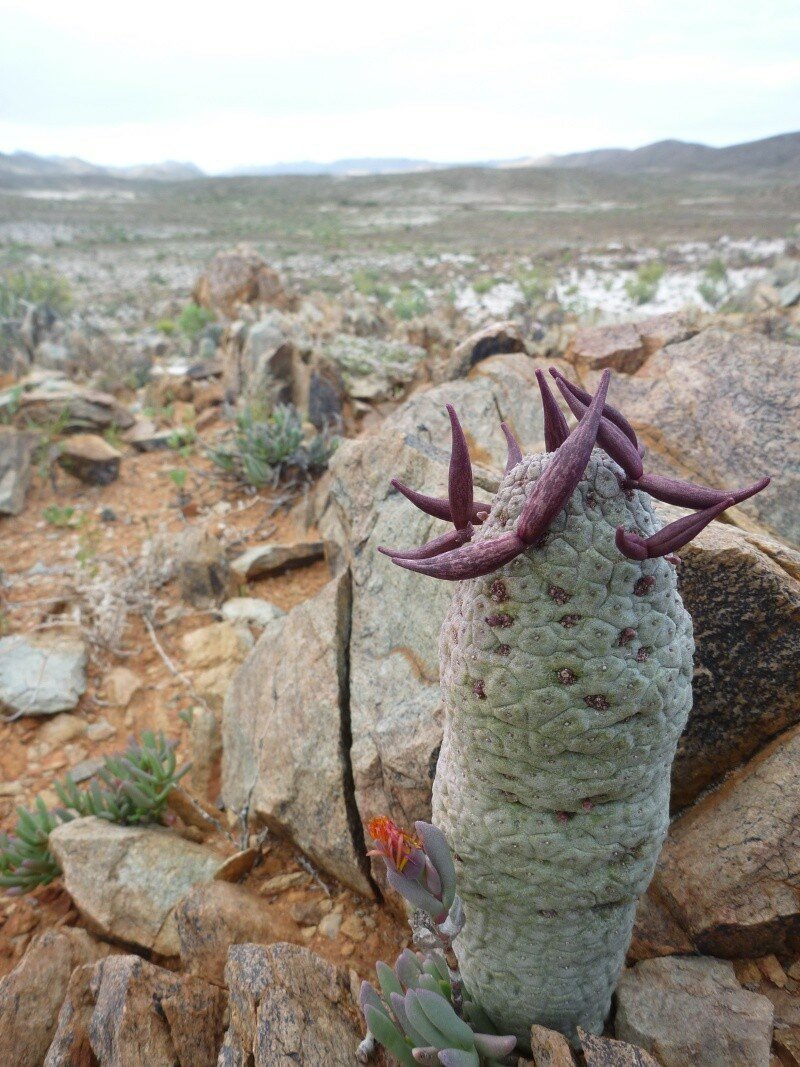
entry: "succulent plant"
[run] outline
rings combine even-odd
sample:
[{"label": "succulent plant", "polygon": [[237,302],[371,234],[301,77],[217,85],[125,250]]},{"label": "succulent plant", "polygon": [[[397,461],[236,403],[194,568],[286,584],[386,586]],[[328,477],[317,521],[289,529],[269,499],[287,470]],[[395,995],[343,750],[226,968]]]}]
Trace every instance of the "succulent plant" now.
[{"label": "succulent plant", "polygon": [[[678,594],[674,552],[726,508],[765,488],[768,479],[732,493],[647,474],[635,432],[623,414],[606,402],[610,372],[604,372],[594,398],[553,370],[556,384],[579,423],[572,432],[541,370],[537,374],[544,407],[545,453],[524,456],[508,427],[509,458],[504,478],[492,503],[475,502],[467,441],[451,407],[452,445],[448,499],[430,498],[396,481],[394,487],[427,513],[452,522],[454,529],[415,551],[384,550],[399,566],[458,583],[440,637],[441,682],[446,711],[443,741],[433,789],[433,816],[453,851],[466,924],[454,948],[464,982],[496,1027],[526,1043],[533,1022],[560,1030],[576,1041],[576,1027],[600,1033],[630,938],[637,900],[649,883],[668,824],[670,768],[692,702],[692,624]],[[649,497],[696,510],[661,529]]]},{"label": "succulent plant", "polygon": [[0,887],[5,887],[9,893],[21,893],[49,883],[61,873],[55,858],[49,850],[49,834],[57,826],[78,816],[94,816],[125,825],[159,821],[164,814],[169,794],[190,767],[177,768],[174,743],[167,742],[163,734],[144,731],[139,742],[132,740],[123,754],[105,757],[103,766],[85,788],[79,788],[69,773],[63,782],[54,782],[54,788],[63,806],[50,811],[40,796],[36,798],[33,811],[17,808],[18,820],[13,833],[0,832]]},{"label": "succulent plant", "polygon": [[386,816],[371,820],[368,829],[376,845],[368,854],[381,856],[385,861],[388,882],[418,911],[412,922],[416,940],[428,943],[425,952],[402,951],[393,968],[380,961],[376,968],[381,993],[369,982],[362,983],[360,1001],[368,1027],[368,1036],[359,1048],[359,1060],[366,1062],[373,1040],[377,1040],[403,1065],[431,1067],[496,1067],[518,1044],[514,1035],[499,1035],[488,1018],[464,988],[458,970],[449,966],[446,956],[463,926],[463,910],[456,888],[454,860],[443,834],[430,823],[416,822],[414,834],[401,828]]},{"label": "succulent plant", "polygon": [[[9,895],[20,894],[41,885],[46,885],[60,874],[60,869],[48,846],[49,834],[64,819],[48,810],[41,797],[37,797],[32,812],[21,808],[17,809],[18,820],[13,833],[0,832],[0,886],[5,887]],[[66,813],[67,820],[73,817],[70,813]]]},{"label": "succulent plant", "polygon": [[86,789],[79,789],[71,776],[67,775],[63,783],[56,782],[54,787],[65,808],[84,816],[90,815],[127,825],[160,820],[165,811],[169,794],[189,767],[177,768],[174,744],[166,741],[162,732],[156,735],[151,731],[144,731],[139,742],[132,740],[123,754],[106,757],[103,765]]}]

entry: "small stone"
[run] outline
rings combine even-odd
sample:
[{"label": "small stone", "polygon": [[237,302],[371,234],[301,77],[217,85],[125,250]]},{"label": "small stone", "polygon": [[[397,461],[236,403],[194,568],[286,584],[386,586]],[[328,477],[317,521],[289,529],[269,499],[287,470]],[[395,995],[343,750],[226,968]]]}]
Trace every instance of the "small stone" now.
[{"label": "small stone", "polygon": [[255,643],[252,636],[246,627],[228,622],[221,622],[211,624],[185,634],[181,642],[185,658],[185,665],[192,669],[211,668],[223,663],[231,663],[235,666],[243,661]]},{"label": "small stone", "polygon": [[70,775],[77,784],[86,781],[94,776],[101,770],[104,765],[104,759],[100,756],[87,759],[81,760],[72,767],[70,771]]},{"label": "small stone", "polygon": [[319,933],[331,940],[335,940],[339,935],[342,924],[342,912],[335,910],[323,917],[318,926]]},{"label": "small stone", "polygon": [[578,1028],[578,1033],[585,1059],[586,1067],[660,1067],[659,1062],[642,1049],[622,1041],[611,1039],[590,1034]]},{"label": "small stone", "polygon": [[70,714],[61,713],[46,721],[38,732],[38,738],[49,745],[56,746],[65,745],[83,735],[86,729],[86,724],[80,718]]},{"label": "small stone", "polygon": [[86,736],[89,741],[96,742],[107,740],[117,735],[117,729],[105,719],[99,719],[98,721],[87,725],[85,732]]},{"label": "small stone", "polygon": [[142,688],[142,679],[133,671],[124,667],[116,667],[109,672],[105,679],[104,686],[105,697],[113,707],[127,708],[134,695]]},{"label": "small stone", "polygon": [[531,1029],[531,1048],[534,1067],[574,1067],[574,1058],[567,1039],[560,1033],[535,1024]]},{"label": "small stone", "polygon": [[367,936],[367,931],[361,918],[355,913],[351,913],[341,922],[341,932],[344,936],[357,943],[363,942]]},{"label": "small stone", "polygon": [[309,875],[305,872],[291,872],[274,876],[263,883],[258,891],[265,896],[283,892],[287,889],[295,887],[303,884],[309,879]]},{"label": "small stone", "polygon": [[291,916],[299,925],[316,927],[325,915],[332,911],[332,904],[329,898],[317,901],[305,901],[294,904],[290,909]]},{"label": "small stone", "polygon": [[237,852],[226,859],[219,868],[213,878],[217,881],[222,881],[234,883],[250,872],[259,856],[259,849],[251,847]]},{"label": "small stone", "polygon": [[69,437],[61,444],[58,459],[59,465],[80,480],[88,484],[104,486],[118,479],[122,454],[101,437],[93,434],[76,434]]},{"label": "small stone", "polygon": [[191,768],[189,776],[193,791],[199,796],[209,798],[212,784],[219,776],[222,751],[222,742],[220,722],[212,709],[198,704],[192,708],[189,736],[191,755]]},{"label": "small stone", "polygon": [[38,634],[16,635],[0,639],[0,708],[19,715],[48,715],[73,709],[86,689],[87,650],[83,642],[76,638],[51,632]]},{"label": "small stone", "polygon": [[221,614],[227,620],[233,622],[241,622],[258,627],[263,627],[285,614],[280,608],[268,601],[252,597],[235,597],[228,600],[222,605]]},{"label": "small stone", "polygon": [[788,983],[788,977],[777,958],[773,955],[768,955],[757,960],[757,966],[766,979],[775,986],[782,989],[786,987]]},{"label": "small stone", "polygon": [[268,575],[277,573],[290,568],[307,565],[324,557],[324,543],[318,540],[281,544],[267,544],[253,547],[234,560],[231,565],[232,572],[244,580],[253,580]]},{"label": "small stone", "polygon": [[220,542],[203,528],[191,527],[172,539],[165,548],[170,552],[178,579],[182,599],[198,608],[216,607],[226,598],[229,584],[229,566]]}]

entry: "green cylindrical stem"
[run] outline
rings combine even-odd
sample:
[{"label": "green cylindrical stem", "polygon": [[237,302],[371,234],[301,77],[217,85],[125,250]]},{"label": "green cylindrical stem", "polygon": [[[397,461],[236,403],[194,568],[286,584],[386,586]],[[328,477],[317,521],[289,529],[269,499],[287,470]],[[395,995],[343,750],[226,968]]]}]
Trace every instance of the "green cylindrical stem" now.
[{"label": "green cylindrical stem", "polygon": [[[620,468],[596,450],[574,495],[541,544],[490,576],[459,583],[441,633],[441,679],[446,710],[445,731],[434,787],[433,817],[453,848],[467,923],[455,946],[466,985],[502,1033],[513,1032],[526,1044],[533,1022],[561,1030],[574,1040],[576,1026],[600,1033],[630,940],[637,900],[650,881],[668,823],[670,766],[691,705],[692,625],[678,594],[674,567],[662,559],[635,562],[621,556],[613,540],[618,524],[647,536],[660,527],[644,494],[620,489]],[[527,456],[505,479],[479,537],[492,537],[513,528],[525,498],[551,457]]]}]

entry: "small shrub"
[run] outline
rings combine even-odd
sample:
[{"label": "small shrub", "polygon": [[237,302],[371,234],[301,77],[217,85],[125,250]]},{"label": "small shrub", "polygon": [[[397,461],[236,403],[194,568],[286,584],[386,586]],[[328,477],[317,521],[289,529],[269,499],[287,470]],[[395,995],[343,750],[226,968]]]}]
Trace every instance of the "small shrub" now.
[{"label": "small shrub", "polygon": [[45,306],[59,314],[65,314],[72,305],[72,295],[69,283],[65,278],[47,271],[29,271],[23,270],[3,273],[0,277],[0,318],[21,319],[30,306]]},{"label": "small shrub", "polygon": [[656,261],[640,265],[635,278],[628,280],[625,285],[625,290],[629,298],[637,305],[648,303],[656,297],[660,282],[665,272],[665,267]]},{"label": "small shrub", "polygon": [[173,319],[163,318],[156,325],[157,330],[166,336],[173,336],[177,330],[177,325]]},{"label": "small shrub", "polygon": [[299,413],[292,405],[280,405],[269,415],[257,407],[246,408],[237,418],[236,425],[227,442],[208,452],[216,464],[245,484],[256,487],[275,485],[293,471],[307,478],[322,473],[338,444],[338,439],[326,433],[317,434],[309,440],[304,440],[304,432]]},{"label": "small shrub", "polygon": [[552,285],[552,277],[548,274],[534,268],[529,270],[519,271],[515,276],[515,280],[528,304],[538,304],[545,300]]},{"label": "small shrub", "polygon": [[178,329],[191,340],[195,338],[215,319],[214,312],[191,301],[184,309],[179,317],[177,324]]},{"label": "small shrub", "polygon": [[356,271],[353,276],[353,285],[358,292],[365,296],[377,298],[382,303],[388,303],[392,295],[391,287],[380,281],[380,272],[374,268],[365,268]]},{"label": "small shrub", "polygon": [[408,321],[426,314],[431,308],[424,292],[418,289],[410,288],[404,288],[391,302],[390,307],[397,318],[403,321]]},{"label": "small shrub", "polygon": [[728,296],[729,292],[728,272],[724,262],[718,257],[714,257],[706,267],[703,278],[697,286],[697,290],[702,299],[713,308],[718,308]]},{"label": "small shrub", "polygon": [[122,754],[106,757],[102,768],[85,788],[80,789],[70,775],[53,785],[63,806],[49,811],[41,797],[36,798],[33,810],[17,809],[18,821],[12,833],[0,832],[0,884],[13,894],[18,894],[49,883],[61,873],[49,846],[49,835],[57,826],[78,816],[91,815],[124,825],[159,821],[164,814],[169,794],[189,767],[177,768],[174,744],[167,742],[163,735],[145,731],[139,743],[133,740]]},{"label": "small shrub", "polygon": [[75,528],[79,526],[82,517],[77,515],[75,507],[69,506],[61,507],[57,505],[48,505],[43,512],[43,517],[47,523],[57,528]]}]

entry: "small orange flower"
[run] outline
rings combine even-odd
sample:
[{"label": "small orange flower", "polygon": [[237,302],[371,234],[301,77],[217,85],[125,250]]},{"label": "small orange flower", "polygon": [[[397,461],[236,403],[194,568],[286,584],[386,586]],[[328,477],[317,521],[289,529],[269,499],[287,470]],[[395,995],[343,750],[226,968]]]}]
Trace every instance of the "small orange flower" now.
[{"label": "small orange flower", "polygon": [[422,849],[421,841],[414,835],[399,826],[390,818],[386,816],[381,816],[371,820],[367,828],[370,835],[378,844],[378,848],[372,850],[367,854],[374,855],[381,855],[390,860],[397,870],[402,872],[411,857],[413,851]]}]

